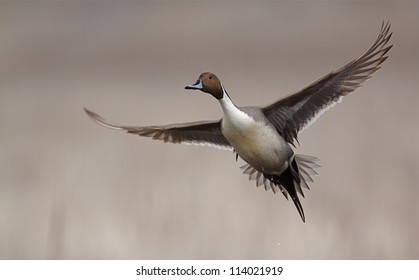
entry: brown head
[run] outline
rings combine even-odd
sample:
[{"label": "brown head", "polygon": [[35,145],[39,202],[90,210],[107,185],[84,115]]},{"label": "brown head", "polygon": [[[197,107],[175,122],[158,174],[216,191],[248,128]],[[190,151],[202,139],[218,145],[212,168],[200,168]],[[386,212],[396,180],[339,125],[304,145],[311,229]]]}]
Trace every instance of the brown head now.
[{"label": "brown head", "polygon": [[216,99],[220,99],[223,98],[224,92],[223,87],[220,81],[216,75],[212,73],[208,72],[203,72],[199,77],[197,81],[192,85],[186,86],[185,89],[189,89],[200,90],[206,93],[208,93],[215,97]]}]

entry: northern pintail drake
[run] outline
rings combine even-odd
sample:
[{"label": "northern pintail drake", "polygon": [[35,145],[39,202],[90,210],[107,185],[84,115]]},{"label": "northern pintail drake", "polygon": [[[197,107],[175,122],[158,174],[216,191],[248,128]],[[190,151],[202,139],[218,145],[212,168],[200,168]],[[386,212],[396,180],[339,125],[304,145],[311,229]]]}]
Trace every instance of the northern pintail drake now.
[{"label": "northern pintail drake", "polygon": [[89,117],[98,124],[109,128],[173,143],[182,143],[215,147],[232,150],[236,153],[236,160],[239,155],[247,164],[241,167],[244,173],[249,175],[249,180],[256,180],[256,186],[264,185],[266,190],[271,190],[276,194],[279,190],[286,198],[290,195],[304,223],[305,215],[298,194],[304,197],[303,188],[309,189],[308,182],[312,182],[312,176],[319,174],[314,170],[319,166],[317,157],[295,154],[291,146],[296,147],[298,133],[308,127],[325,111],[336,104],[359,87],[374,73],[387,58],[386,54],[392,46],[387,44],[391,36],[389,23],[383,23],[378,38],[365,53],[336,71],[330,73],[296,93],[264,107],[251,106],[239,107],[235,105],[220,80],[215,74],[208,72],[202,73],[194,84],[186,86],[185,89],[202,91],[211,95],[218,100],[223,111],[223,116],[221,120],[192,122],[188,123],[152,126],[122,126],[109,123],[95,113],[85,109]]}]

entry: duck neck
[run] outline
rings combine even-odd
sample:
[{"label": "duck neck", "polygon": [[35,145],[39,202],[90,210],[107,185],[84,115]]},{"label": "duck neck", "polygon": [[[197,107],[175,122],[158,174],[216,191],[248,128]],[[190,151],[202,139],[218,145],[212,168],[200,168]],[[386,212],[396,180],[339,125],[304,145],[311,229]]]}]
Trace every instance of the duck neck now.
[{"label": "duck neck", "polygon": [[219,101],[220,104],[222,108],[224,115],[225,118],[231,120],[239,118],[240,119],[246,116],[247,118],[247,115],[243,112],[234,104],[229,96],[223,86],[223,96]]}]

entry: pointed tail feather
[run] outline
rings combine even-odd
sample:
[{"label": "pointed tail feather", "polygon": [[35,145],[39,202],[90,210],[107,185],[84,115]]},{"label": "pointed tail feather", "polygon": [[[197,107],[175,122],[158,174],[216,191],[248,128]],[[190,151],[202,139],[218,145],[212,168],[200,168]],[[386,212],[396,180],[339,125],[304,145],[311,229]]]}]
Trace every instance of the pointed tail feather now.
[{"label": "pointed tail feather", "polygon": [[298,193],[305,197],[302,188],[309,189],[308,183],[313,181],[312,176],[319,174],[314,170],[319,167],[320,167],[318,158],[311,156],[296,154],[290,163],[289,168],[280,175],[263,174],[263,173],[257,170],[248,164],[241,166],[243,173],[249,175],[249,180],[255,180],[257,187],[264,185],[266,190],[272,189],[275,194],[279,189],[287,200],[289,194],[302,219],[305,223],[305,217],[303,208],[298,196]]},{"label": "pointed tail feather", "polygon": [[298,196],[297,191],[302,192],[298,182],[295,178],[296,175],[298,175],[296,169],[294,171],[291,163],[289,167],[280,175],[271,175],[265,174],[265,177],[276,185],[283,187],[291,198],[297,209],[300,215],[304,223],[305,221],[305,216],[303,208]]},{"label": "pointed tail feather", "polygon": [[294,196],[296,197],[292,197],[292,199],[302,219],[305,224],[305,217],[303,208],[297,195]]},{"label": "pointed tail feather", "polygon": [[300,215],[304,223],[305,221],[305,216],[303,208],[298,196],[298,192],[299,193],[304,197],[304,195],[301,189],[300,182],[299,174],[298,173],[298,168],[296,171],[295,168],[297,165],[295,161],[294,159],[291,165],[290,163],[290,167],[279,176],[279,180],[280,184],[282,184],[287,191],[290,196]]}]

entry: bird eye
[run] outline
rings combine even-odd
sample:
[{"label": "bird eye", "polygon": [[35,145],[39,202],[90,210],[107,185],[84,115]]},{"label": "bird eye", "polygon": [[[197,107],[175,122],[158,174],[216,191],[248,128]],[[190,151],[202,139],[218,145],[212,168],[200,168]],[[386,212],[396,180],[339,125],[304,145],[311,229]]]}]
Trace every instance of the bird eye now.
[{"label": "bird eye", "polygon": [[209,76],[209,79],[212,79],[212,76]]}]

